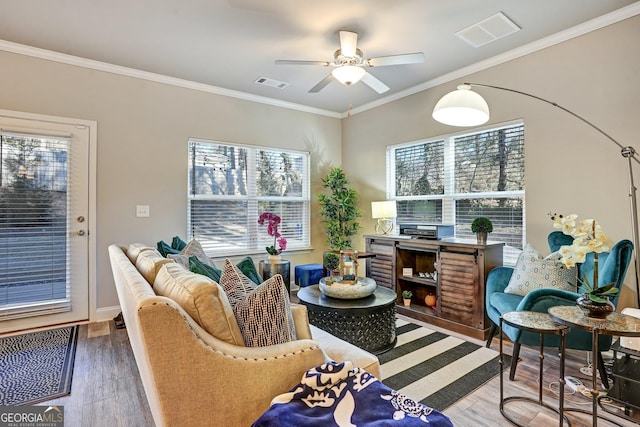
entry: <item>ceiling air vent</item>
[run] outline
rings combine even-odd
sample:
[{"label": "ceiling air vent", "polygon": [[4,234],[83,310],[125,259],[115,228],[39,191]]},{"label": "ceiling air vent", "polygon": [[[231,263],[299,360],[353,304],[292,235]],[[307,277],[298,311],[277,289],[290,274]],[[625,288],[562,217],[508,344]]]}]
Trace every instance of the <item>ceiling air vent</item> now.
[{"label": "ceiling air vent", "polygon": [[255,82],[255,83],[275,88],[282,89],[286,88],[286,87],[290,85],[287,83],[268,78],[264,77],[259,77]]},{"label": "ceiling air vent", "polygon": [[496,14],[455,33],[454,34],[475,48],[479,47],[516,32],[522,29],[507,17],[504,13],[500,12]]}]

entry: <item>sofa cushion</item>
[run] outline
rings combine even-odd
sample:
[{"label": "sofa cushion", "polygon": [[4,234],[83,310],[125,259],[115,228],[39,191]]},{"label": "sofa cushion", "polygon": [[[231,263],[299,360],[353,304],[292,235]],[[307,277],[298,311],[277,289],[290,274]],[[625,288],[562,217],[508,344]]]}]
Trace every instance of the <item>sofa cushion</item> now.
[{"label": "sofa cushion", "polygon": [[564,290],[575,291],[577,280],[577,268],[568,268],[558,261],[556,252],[545,258],[538,251],[529,244],[527,244],[520,255],[517,262],[510,280],[504,292],[519,295],[525,295],[532,290],[542,288],[552,288]]},{"label": "sofa cushion", "polygon": [[226,342],[236,345],[243,345],[243,338],[225,292],[218,284],[206,277],[186,270],[176,263],[172,263],[162,267],[158,274],[154,283],[154,289],[158,295],[165,296],[175,301],[204,329],[210,334]]},{"label": "sofa cushion", "polygon": [[281,275],[276,275],[259,285],[255,284],[245,276],[227,258],[221,277],[220,283],[227,294],[246,346],[253,347],[268,346],[292,341],[296,339],[295,330],[288,294]]},{"label": "sofa cushion", "polygon": [[131,243],[127,249],[126,254],[130,261],[135,264],[135,263],[140,252],[147,250],[153,250],[154,248],[142,243]]},{"label": "sofa cushion", "polygon": [[152,249],[140,252],[136,259],[135,265],[137,269],[152,286],[158,272],[163,265],[167,263],[174,263],[174,261],[164,257],[157,251]]}]

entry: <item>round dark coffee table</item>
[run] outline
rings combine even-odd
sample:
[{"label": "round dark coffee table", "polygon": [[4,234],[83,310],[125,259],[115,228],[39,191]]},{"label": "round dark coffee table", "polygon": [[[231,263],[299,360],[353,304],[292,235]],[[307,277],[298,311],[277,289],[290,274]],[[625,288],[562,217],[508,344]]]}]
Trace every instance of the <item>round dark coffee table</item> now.
[{"label": "round dark coffee table", "polygon": [[307,307],[309,319],[311,324],[374,354],[379,354],[389,350],[394,347],[396,342],[395,321],[395,310],[396,294],[390,289],[378,286],[373,294],[361,299],[340,299],[328,297],[321,292],[317,284],[299,289],[297,296],[302,304]]}]

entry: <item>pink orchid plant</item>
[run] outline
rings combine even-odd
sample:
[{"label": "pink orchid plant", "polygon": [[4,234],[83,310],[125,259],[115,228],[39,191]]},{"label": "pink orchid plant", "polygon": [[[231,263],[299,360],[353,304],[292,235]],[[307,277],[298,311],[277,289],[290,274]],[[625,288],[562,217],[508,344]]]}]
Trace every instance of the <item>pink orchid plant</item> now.
[{"label": "pink orchid plant", "polygon": [[267,231],[268,235],[273,237],[274,241],[273,245],[265,248],[267,252],[271,255],[278,255],[285,250],[286,250],[287,240],[283,238],[278,230],[278,228],[281,222],[281,218],[277,215],[270,212],[264,212],[259,216],[258,223],[259,225],[263,225],[267,222]]}]

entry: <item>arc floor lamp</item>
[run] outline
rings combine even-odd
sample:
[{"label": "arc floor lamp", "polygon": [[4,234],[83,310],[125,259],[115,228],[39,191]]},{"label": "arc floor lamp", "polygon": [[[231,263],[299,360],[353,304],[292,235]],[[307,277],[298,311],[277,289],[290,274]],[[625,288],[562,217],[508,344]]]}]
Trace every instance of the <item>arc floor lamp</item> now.
[{"label": "arc floor lamp", "polygon": [[474,83],[465,83],[458,86],[456,90],[447,94],[440,99],[434,108],[432,115],[434,119],[441,123],[453,126],[476,126],[485,123],[489,120],[489,110],[488,105],[481,95],[471,90],[472,87],[481,87],[495,89],[515,93],[539,100],[558,108],[577,118],[597,131],[620,148],[622,157],[627,159],[630,186],[629,195],[630,199],[632,228],[634,248],[636,294],[638,307],[640,307],[640,258],[636,255],[640,247],[640,239],[638,227],[638,212],[636,198],[637,189],[634,183],[632,161],[640,164],[640,160],[634,148],[630,146],[624,146],[604,131],[589,121],[579,115],[556,103],[529,93],[503,87]]}]

